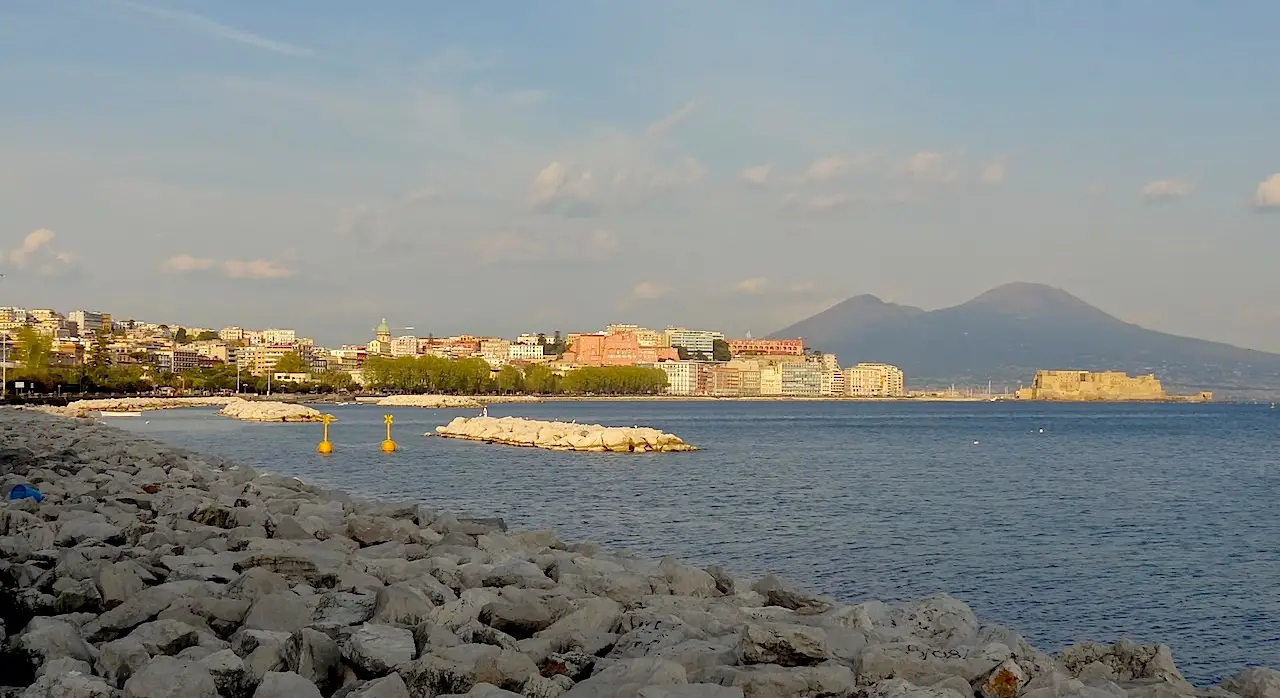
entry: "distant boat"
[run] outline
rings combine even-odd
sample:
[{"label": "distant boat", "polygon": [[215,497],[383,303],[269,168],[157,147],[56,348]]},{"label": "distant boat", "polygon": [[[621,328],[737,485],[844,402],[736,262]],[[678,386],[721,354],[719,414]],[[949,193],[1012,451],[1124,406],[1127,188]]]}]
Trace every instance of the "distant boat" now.
[{"label": "distant boat", "polygon": [[142,415],[142,411],[99,411],[99,417],[105,418],[110,417],[139,417]]}]

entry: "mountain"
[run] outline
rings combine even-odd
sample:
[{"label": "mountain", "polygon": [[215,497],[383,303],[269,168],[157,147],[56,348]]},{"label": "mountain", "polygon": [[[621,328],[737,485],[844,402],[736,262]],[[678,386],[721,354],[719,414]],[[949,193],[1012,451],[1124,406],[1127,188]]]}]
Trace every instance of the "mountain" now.
[{"label": "mountain", "polygon": [[1121,370],[1133,374],[1155,373],[1170,391],[1187,392],[1210,390],[1225,397],[1280,393],[1280,355],[1149,330],[1117,318],[1060,289],[1040,284],[1018,282],[1002,285],[957,306],[931,311],[888,303],[868,294],[854,297],[776,333],[774,337],[803,337],[809,347],[839,355],[842,362],[877,361],[900,365],[913,388],[940,387],[952,384],[984,385],[989,379],[999,386],[1028,385],[1037,369]]}]

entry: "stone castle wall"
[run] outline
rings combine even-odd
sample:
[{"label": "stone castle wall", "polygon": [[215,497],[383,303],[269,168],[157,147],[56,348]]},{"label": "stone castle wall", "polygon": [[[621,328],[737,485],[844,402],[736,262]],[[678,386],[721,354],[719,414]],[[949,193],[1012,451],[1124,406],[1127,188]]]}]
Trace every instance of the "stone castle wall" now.
[{"label": "stone castle wall", "polygon": [[1158,379],[1153,374],[1133,377],[1118,371],[1097,372],[1077,371],[1037,371],[1031,388],[1018,391],[1018,399],[1086,401],[1162,400],[1168,397]]}]

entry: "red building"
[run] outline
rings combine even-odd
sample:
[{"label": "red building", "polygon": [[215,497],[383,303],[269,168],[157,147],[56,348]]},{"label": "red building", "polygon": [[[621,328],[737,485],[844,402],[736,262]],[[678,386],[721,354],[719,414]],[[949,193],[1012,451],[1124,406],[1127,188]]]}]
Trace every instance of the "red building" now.
[{"label": "red building", "polygon": [[587,334],[575,336],[570,347],[563,357],[563,361],[582,366],[621,366],[679,360],[678,350],[668,347],[640,347],[636,332],[623,332],[610,335],[596,334]]},{"label": "red building", "polygon": [[730,351],[733,356],[765,355],[790,355],[799,356],[804,354],[804,339],[727,339]]}]

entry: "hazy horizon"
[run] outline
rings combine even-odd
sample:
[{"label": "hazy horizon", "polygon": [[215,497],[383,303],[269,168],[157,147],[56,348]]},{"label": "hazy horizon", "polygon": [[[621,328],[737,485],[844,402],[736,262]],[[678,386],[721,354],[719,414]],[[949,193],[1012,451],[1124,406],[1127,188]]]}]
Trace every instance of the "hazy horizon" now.
[{"label": "hazy horizon", "polygon": [[105,310],[124,317],[200,325],[291,326],[327,344],[364,340],[380,318],[435,334],[594,330],[610,322],[708,327],[763,336],[861,293],[927,309],[953,306],[1009,281],[1054,285],[1121,319],[1162,331],[1279,353],[1280,152],[1274,147],[1279,96],[1268,90],[1270,35],[1280,7],[1254,0],[1222,5],[1191,2],[1017,4],[947,0],[915,4],[670,2],[425,5],[393,0],[365,9],[334,1],[90,0],[86,2],[19,0],[0,9],[0,157],[0,304]]}]

